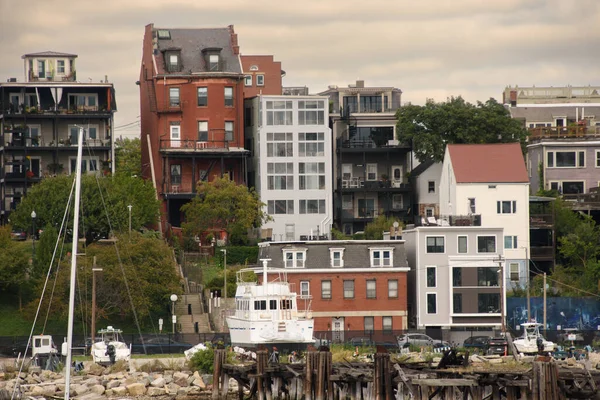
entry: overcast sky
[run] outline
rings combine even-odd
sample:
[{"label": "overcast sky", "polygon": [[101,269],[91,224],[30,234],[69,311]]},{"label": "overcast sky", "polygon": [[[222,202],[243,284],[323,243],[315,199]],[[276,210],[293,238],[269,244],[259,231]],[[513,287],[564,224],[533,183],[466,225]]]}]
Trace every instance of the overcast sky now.
[{"label": "overcast sky", "polygon": [[[403,90],[402,101],[423,104],[428,97],[443,102],[447,97],[461,95],[470,102],[483,101],[493,97],[500,101],[503,89],[508,85],[532,86],[599,85],[600,0],[370,0],[364,1],[342,0],[101,0],[0,0],[0,81],[12,77],[23,79],[22,54],[51,50],[78,54],[77,76],[80,81],[100,81],[106,75],[115,86],[118,111],[115,118],[117,127],[136,121],[139,115],[139,91],[135,83],[138,79],[144,26],[150,23],[167,28],[194,28],[235,26],[242,54],[272,54],[287,74],[283,81],[284,86],[308,86],[312,93],[323,91],[330,85],[345,86],[360,78],[369,86],[393,86]],[[117,133],[130,136],[139,135],[139,126],[128,129],[117,129]]]}]

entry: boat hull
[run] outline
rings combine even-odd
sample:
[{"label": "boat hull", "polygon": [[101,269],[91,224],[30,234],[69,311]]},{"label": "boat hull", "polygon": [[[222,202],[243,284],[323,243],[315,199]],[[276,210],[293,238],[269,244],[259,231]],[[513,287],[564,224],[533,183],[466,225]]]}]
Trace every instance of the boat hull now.
[{"label": "boat hull", "polygon": [[[107,351],[107,344],[104,342],[97,342],[92,346],[91,350],[91,354],[94,362],[101,365],[109,365],[113,363],[113,361]],[[121,342],[109,342],[109,345],[113,345],[115,350],[114,362],[121,361],[129,362],[131,354],[131,350],[125,343]]]},{"label": "boat hull", "polygon": [[[525,354],[537,354],[538,352],[537,342],[529,340],[518,339],[513,341],[514,345],[519,352]],[[553,352],[555,349],[555,344],[552,342],[544,341],[544,347],[543,352]]]},{"label": "boat hull", "polygon": [[282,346],[288,344],[296,344],[298,345],[314,343],[313,334],[314,324],[314,320],[264,321],[250,321],[234,317],[227,317],[227,324],[229,328],[231,341],[232,345],[244,347],[257,347],[261,345],[277,345]]}]

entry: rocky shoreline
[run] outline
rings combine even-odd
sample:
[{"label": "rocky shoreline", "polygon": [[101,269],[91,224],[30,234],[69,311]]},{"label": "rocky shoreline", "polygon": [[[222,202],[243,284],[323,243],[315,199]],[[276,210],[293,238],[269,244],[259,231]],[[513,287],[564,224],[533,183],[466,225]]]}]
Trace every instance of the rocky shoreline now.
[{"label": "rocky shoreline", "polygon": [[[132,360],[128,368],[122,366],[102,367],[92,362],[84,362],[82,371],[72,373],[70,385],[70,397],[85,400],[100,400],[110,398],[120,398],[129,397],[183,399],[190,397],[199,398],[210,396],[212,389],[212,375],[204,375],[188,370],[184,358],[172,358],[174,359]],[[42,370],[38,367],[29,367],[26,372],[15,371],[14,366],[6,363],[0,366],[0,400],[11,399],[17,380],[19,384],[16,398],[64,398],[65,384],[65,373]],[[228,390],[237,393],[237,382],[231,378]]]}]

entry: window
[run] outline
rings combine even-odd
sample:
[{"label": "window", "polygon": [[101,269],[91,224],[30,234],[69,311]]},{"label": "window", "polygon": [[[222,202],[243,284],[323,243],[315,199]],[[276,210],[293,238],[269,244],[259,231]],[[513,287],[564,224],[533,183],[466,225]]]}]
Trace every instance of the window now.
[{"label": "window", "polygon": [[517,236],[504,236],[504,248],[507,249],[517,249]]},{"label": "window", "polygon": [[219,71],[220,69],[220,55],[218,54],[211,54],[208,56],[209,64],[209,70],[212,71]]},{"label": "window", "polygon": [[267,178],[268,190],[293,190],[293,163],[267,163]]},{"label": "window", "polygon": [[[27,125],[28,133],[29,131],[29,136],[32,140],[32,145],[38,145],[39,143],[39,139],[40,135],[41,125]],[[97,128],[88,128],[88,136],[91,129],[94,129],[94,134],[96,129]]]},{"label": "window", "polygon": [[204,141],[204,142],[208,141],[208,121],[198,121],[198,140],[200,141]]},{"label": "window", "polygon": [[265,310],[267,309],[267,305],[266,300],[255,300],[254,303],[254,310]]},{"label": "window", "polygon": [[325,189],[325,163],[299,163],[299,190],[321,190]]},{"label": "window", "polygon": [[476,212],[476,199],[474,198],[468,198],[469,207],[469,211],[471,214],[475,214]]},{"label": "window", "polygon": [[394,280],[388,280],[388,298],[398,298],[398,280],[392,279]]},{"label": "window", "polygon": [[343,253],[345,249],[341,248],[331,248],[330,251],[330,263],[332,267],[343,267],[344,265],[343,257]]},{"label": "window", "polygon": [[436,294],[434,293],[427,293],[427,314],[436,314],[437,312],[437,303]]},{"label": "window", "polygon": [[76,145],[78,144],[78,140],[79,128],[74,126],[71,126],[70,129],[70,145]]},{"label": "window", "polygon": [[369,181],[373,181],[377,180],[377,164],[367,164],[367,180]]},{"label": "window", "polygon": [[497,201],[497,213],[500,214],[507,214],[516,213],[516,201]]},{"label": "window", "polygon": [[478,313],[500,313],[500,294],[484,293],[478,293]]},{"label": "window", "polygon": [[170,72],[178,72],[180,69],[180,57],[178,53],[166,53],[167,67],[167,71]]},{"label": "window", "polygon": [[454,293],[453,296],[453,313],[462,313],[462,294],[458,293]]},{"label": "window", "polygon": [[546,166],[549,168],[585,168],[585,151],[548,151],[546,156],[547,164]]},{"label": "window", "polygon": [[458,236],[458,253],[463,254],[467,253],[468,251],[468,237],[466,236]]},{"label": "window", "polygon": [[298,125],[324,125],[324,106],[325,102],[322,100],[310,100],[306,101],[298,101]]},{"label": "window", "polygon": [[169,88],[169,103],[170,107],[179,107],[180,105],[180,88],[176,87],[173,87]]},{"label": "window", "polygon": [[292,101],[266,101],[267,117],[267,125],[272,125],[276,126],[281,125],[293,125],[293,120]]},{"label": "window", "polygon": [[63,60],[57,60],[57,74],[65,74],[65,61]]},{"label": "window", "polygon": [[225,87],[224,90],[224,95],[225,99],[224,103],[226,107],[233,107],[234,103],[234,100],[233,87]]},{"label": "window", "polygon": [[436,287],[436,267],[428,267],[426,268],[427,278],[426,276],[427,287]]},{"label": "window", "polygon": [[354,297],[354,281],[352,280],[344,280],[343,282],[344,298],[349,299],[353,299]]},{"label": "window", "polygon": [[171,184],[177,185],[181,184],[181,164],[172,164],[170,167],[170,178]]},{"label": "window", "polygon": [[367,280],[366,283],[366,298],[369,299],[375,299],[376,297],[376,280]]},{"label": "window", "polygon": [[461,287],[462,285],[462,268],[458,267],[453,267],[452,274],[453,283],[453,287]]},{"label": "window", "polygon": [[272,215],[281,214],[294,214],[294,200],[270,200],[266,203],[268,204],[268,214]]},{"label": "window", "polygon": [[98,102],[98,94],[70,94],[68,97],[68,109],[90,109],[94,110],[97,106]]},{"label": "window", "polygon": [[393,318],[390,316],[383,316],[382,319],[382,326],[383,332],[384,334],[388,334],[392,333],[393,327],[392,322],[393,324]]},{"label": "window", "polygon": [[364,317],[364,329],[365,333],[370,333],[374,332],[374,317],[368,316],[369,317]]},{"label": "window", "polygon": [[557,190],[563,194],[579,194],[585,192],[585,181],[564,181],[562,182],[553,182],[551,183],[553,190],[555,186]]},{"label": "window", "polygon": [[371,249],[371,267],[392,266],[393,262],[392,261],[392,251],[385,249]]},{"label": "window", "polygon": [[[81,169],[82,173],[93,172],[98,171],[98,165],[99,161],[98,157],[83,157],[81,164]],[[70,170],[70,174],[74,174],[76,171],[77,161],[77,157],[69,157]],[[35,158],[32,158],[32,170],[36,167],[34,162]]]},{"label": "window", "polygon": [[383,101],[384,103],[382,108],[382,96],[380,95],[371,96],[361,95],[360,98],[360,112],[365,112],[369,113],[377,112],[381,112],[389,109],[388,106],[388,96],[383,96]]},{"label": "window", "polygon": [[494,236],[479,236],[477,237],[478,249],[478,253],[492,253],[496,252],[496,237]]},{"label": "window", "polygon": [[230,142],[234,140],[234,122],[232,121],[225,121],[225,141],[226,141]]},{"label": "window", "polygon": [[517,263],[510,263],[509,266],[510,278],[511,282],[519,282],[519,264]]},{"label": "window", "polygon": [[250,86],[252,86],[253,82],[253,78],[252,75],[245,75],[244,79],[246,88],[247,87]]},{"label": "window", "polygon": [[353,197],[350,193],[349,195],[344,194],[343,196],[342,194],[342,209],[345,210],[353,210]]},{"label": "window", "polygon": [[307,133],[301,132],[298,135],[298,152],[300,157],[313,157],[324,156],[324,148],[325,144],[324,137],[324,132],[311,132]]},{"label": "window", "polygon": [[198,87],[197,90],[197,105],[200,107],[206,107],[208,104],[208,88],[206,87]]},{"label": "window", "polygon": [[428,181],[428,193],[435,193],[435,181]]},{"label": "window", "polygon": [[396,210],[400,210],[403,209],[403,195],[401,194],[394,194],[392,197],[392,209]]},{"label": "window", "polygon": [[300,294],[301,298],[305,298],[310,297],[309,282],[310,281],[300,281]]},{"label": "window", "polygon": [[312,200],[299,200],[299,214],[325,214],[326,212],[325,200],[319,200],[316,199]]},{"label": "window", "polygon": [[293,134],[290,132],[267,132],[266,139],[267,137],[267,157],[293,157]]},{"label": "window", "polygon": [[321,283],[321,298],[324,299],[331,299],[332,295],[331,290],[331,281],[329,280],[322,280]]},{"label": "window", "polygon": [[597,168],[600,167],[600,151],[598,150],[596,150],[596,166]]},{"label": "window", "polygon": [[499,280],[498,269],[495,267],[477,267],[478,286],[488,286],[486,287],[495,286],[499,286]]},{"label": "window", "polygon": [[425,216],[428,217],[433,217],[434,215],[434,208],[428,207],[426,208],[425,209]]},{"label": "window", "polygon": [[284,251],[285,267],[288,268],[304,268],[305,264],[305,255],[306,251]]},{"label": "window", "polygon": [[256,82],[257,86],[264,86],[264,82],[265,78],[264,75],[256,75]]},{"label": "window", "polygon": [[46,64],[45,60],[38,60],[37,65],[38,63],[38,77],[40,78],[44,78],[46,77],[45,68]]},{"label": "window", "polygon": [[258,66],[256,65],[251,65],[250,67],[250,71],[258,71]]},{"label": "window", "polygon": [[444,237],[438,236],[440,237],[427,237],[426,240],[426,249],[427,253],[443,253],[445,252],[444,243]]}]

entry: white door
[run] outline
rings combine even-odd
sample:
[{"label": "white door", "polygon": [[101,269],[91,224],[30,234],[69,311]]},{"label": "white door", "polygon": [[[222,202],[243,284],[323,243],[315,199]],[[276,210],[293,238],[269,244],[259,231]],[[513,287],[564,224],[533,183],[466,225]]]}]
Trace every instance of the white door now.
[{"label": "white door", "polygon": [[392,166],[392,175],[391,179],[392,183],[392,187],[400,187],[403,177],[403,168],[402,166],[394,165],[396,166]]},{"label": "white door", "polygon": [[333,343],[342,343],[344,340],[344,317],[333,317],[332,320],[332,339]]},{"label": "white door", "polygon": [[180,125],[171,125],[170,128],[170,133],[171,147],[181,147]]}]

